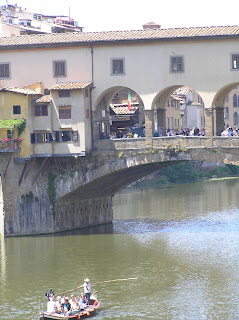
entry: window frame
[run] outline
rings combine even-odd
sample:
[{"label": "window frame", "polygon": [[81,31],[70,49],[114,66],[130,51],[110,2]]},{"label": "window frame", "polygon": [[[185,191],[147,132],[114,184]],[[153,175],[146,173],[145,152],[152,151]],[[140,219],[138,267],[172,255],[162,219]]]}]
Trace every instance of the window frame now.
[{"label": "window frame", "polygon": [[[3,79],[10,78],[10,63],[8,62],[0,62],[0,79]],[[6,70],[4,70],[2,74],[2,70],[1,70],[4,65],[6,68],[6,65],[8,69],[6,73]],[[7,72],[7,76],[6,74]]]},{"label": "window frame", "polygon": [[[232,53],[231,56],[231,71],[235,71],[239,70],[239,53]],[[234,65],[234,61],[236,62],[237,66],[235,68]],[[235,60],[233,58],[233,57],[237,57],[237,59]]]},{"label": "window frame", "polygon": [[[174,55],[170,56],[170,73],[185,73],[185,59],[184,55]],[[179,61],[173,62],[174,59],[181,59],[180,63]],[[175,69],[174,67],[176,64],[177,68]],[[180,69],[179,67],[180,65]]]},{"label": "window frame", "polygon": [[72,119],[71,108],[72,110],[71,106],[59,106],[59,119],[65,120],[63,119],[67,119],[66,120]]},{"label": "window frame", "polygon": [[[56,78],[67,77],[67,67],[66,60],[54,60],[53,63],[53,77]],[[64,65],[64,72],[59,71],[58,69],[62,67],[57,65],[60,64]]]},{"label": "window frame", "polygon": [[[21,114],[21,105],[13,105],[13,113],[14,115],[18,115]],[[16,109],[17,111],[19,107],[19,112],[16,112]]]},{"label": "window frame", "polygon": [[71,90],[67,89],[63,89],[65,90],[58,90],[58,97],[60,98],[71,97]]},{"label": "window frame", "polygon": [[[115,58],[111,58],[111,75],[114,76],[124,76],[126,74],[125,71],[125,58],[123,57],[113,57]],[[115,68],[114,65],[114,63],[117,61],[122,61],[122,73],[121,70],[117,70],[120,72],[116,72],[116,70],[114,69],[120,69],[120,66],[119,68]]]},{"label": "window frame", "polygon": [[[48,116],[48,105],[46,104],[35,104],[34,109],[34,113],[35,117],[46,116]],[[37,112],[37,108],[40,108],[39,113],[40,114],[36,114]],[[45,109],[46,106],[46,115],[45,113],[44,115],[45,112],[42,110]]]}]

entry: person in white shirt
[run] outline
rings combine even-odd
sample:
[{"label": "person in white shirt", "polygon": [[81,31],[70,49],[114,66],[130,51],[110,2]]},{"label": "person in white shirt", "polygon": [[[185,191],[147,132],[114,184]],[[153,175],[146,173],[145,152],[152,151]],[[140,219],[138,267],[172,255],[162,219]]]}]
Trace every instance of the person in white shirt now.
[{"label": "person in white shirt", "polygon": [[91,286],[91,285],[88,278],[87,278],[84,280],[85,282],[82,286],[84,289],[85,298],[87,299],[87,304],[90,304]]},{"label": "person in white shirt", "polygon": [[56,302],[55,302],[53,297],[49,297],[49,300],[47,304],[47,312],[50,313],[57,312],[57,309]]}]

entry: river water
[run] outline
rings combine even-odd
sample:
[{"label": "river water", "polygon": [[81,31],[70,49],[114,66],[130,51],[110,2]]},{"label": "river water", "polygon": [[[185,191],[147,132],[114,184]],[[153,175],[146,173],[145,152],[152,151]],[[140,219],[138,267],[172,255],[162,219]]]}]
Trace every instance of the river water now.
[{"label": "river water", "polygon": [[38,319],[38,313],[46,308],[45,292],[53,288],[56,294],[76,287],[83,283],[84,277],[89,277],[92,283],[106,280],[136,278],[131,280],[100,283],[92,287],[99,292],[98,297],[101,303],[100,312],[93,318],[97,320],[116,319],[120,320],[127,319],[186,319],[195,320],[209,319],[232,320],[239,319],[239,179],[227,179],[180,185],[172,188],[139,190],[129,189],[114,196],[114,221],[112,225],[87,229],[81,231],[50,236],[13,238],[0,238],[0,320],[10,319],[21,320]]}]

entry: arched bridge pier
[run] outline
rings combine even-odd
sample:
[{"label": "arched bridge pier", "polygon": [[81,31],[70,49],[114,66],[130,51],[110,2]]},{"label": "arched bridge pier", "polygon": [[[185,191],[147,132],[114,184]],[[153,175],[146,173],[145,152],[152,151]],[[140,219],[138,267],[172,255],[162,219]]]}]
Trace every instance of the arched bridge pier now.
[{"label": "arched bridge pier", "polygon": [[145,138],[131,139],[100,140],[95,142],[95,150],[83,157],[57,157],[35,158],[19,164],[11,153],[2,152],[0,169],[1,177],[0,200],[0,230],[2,235],[9,236],[51,233],[75,229],[83,227],[113,222],[112,198],[115,193],[137,180],[164,167],[183,161],[200,161],[219,162],[227,164],[239,165],[239,139],[235,137],[186,137],[177,136],[147,139]]}]

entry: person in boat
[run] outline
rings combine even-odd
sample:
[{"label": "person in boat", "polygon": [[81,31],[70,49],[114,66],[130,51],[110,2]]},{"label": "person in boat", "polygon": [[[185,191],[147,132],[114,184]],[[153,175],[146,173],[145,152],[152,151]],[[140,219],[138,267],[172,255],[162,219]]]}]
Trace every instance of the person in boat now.
[{"label": "person in boat", "polygon": [[71,306],[69,302],[68,297],[66,297],[64,303],[63,304],[64,312],[67,316],[68,315],[70,314]]},{"label": "person in boat", "polygon": [[76,311],[78,308],[77,302],[74,295],[72,293],[71,298],[69,301],[69,302],[71,306],[71,311]]},{"label": "person in boat", "polygon": [[87,304],[90,304],[91,286],[91,285],[88,278],[87,277],[84,281],[86,282],[81,286],[84,288],[84,294],[87,301]]},{"label": "person in boat", "polygon": [[61,304],[64,304],[65,298],[66,300],[66,295],[64,294],[61,299]]},{"label": "person in boat", "polygon": [[57,308],[56,303],[54,300],[54,296],[50,296],[48,299],[47,306],[47,312],[50,313],[57,312]]},{"label": "person in boat", "polygon": [[79,304],[79,310],[85,310],[87,303],[87,301],[83,293],[81,293],[78,304]]},{"label": "person in boat", "polygon": [[56,305],[58,314],[59,313],[61,313],[61,308],[62,304],[61,300],[61,296],[57,296]]}]

